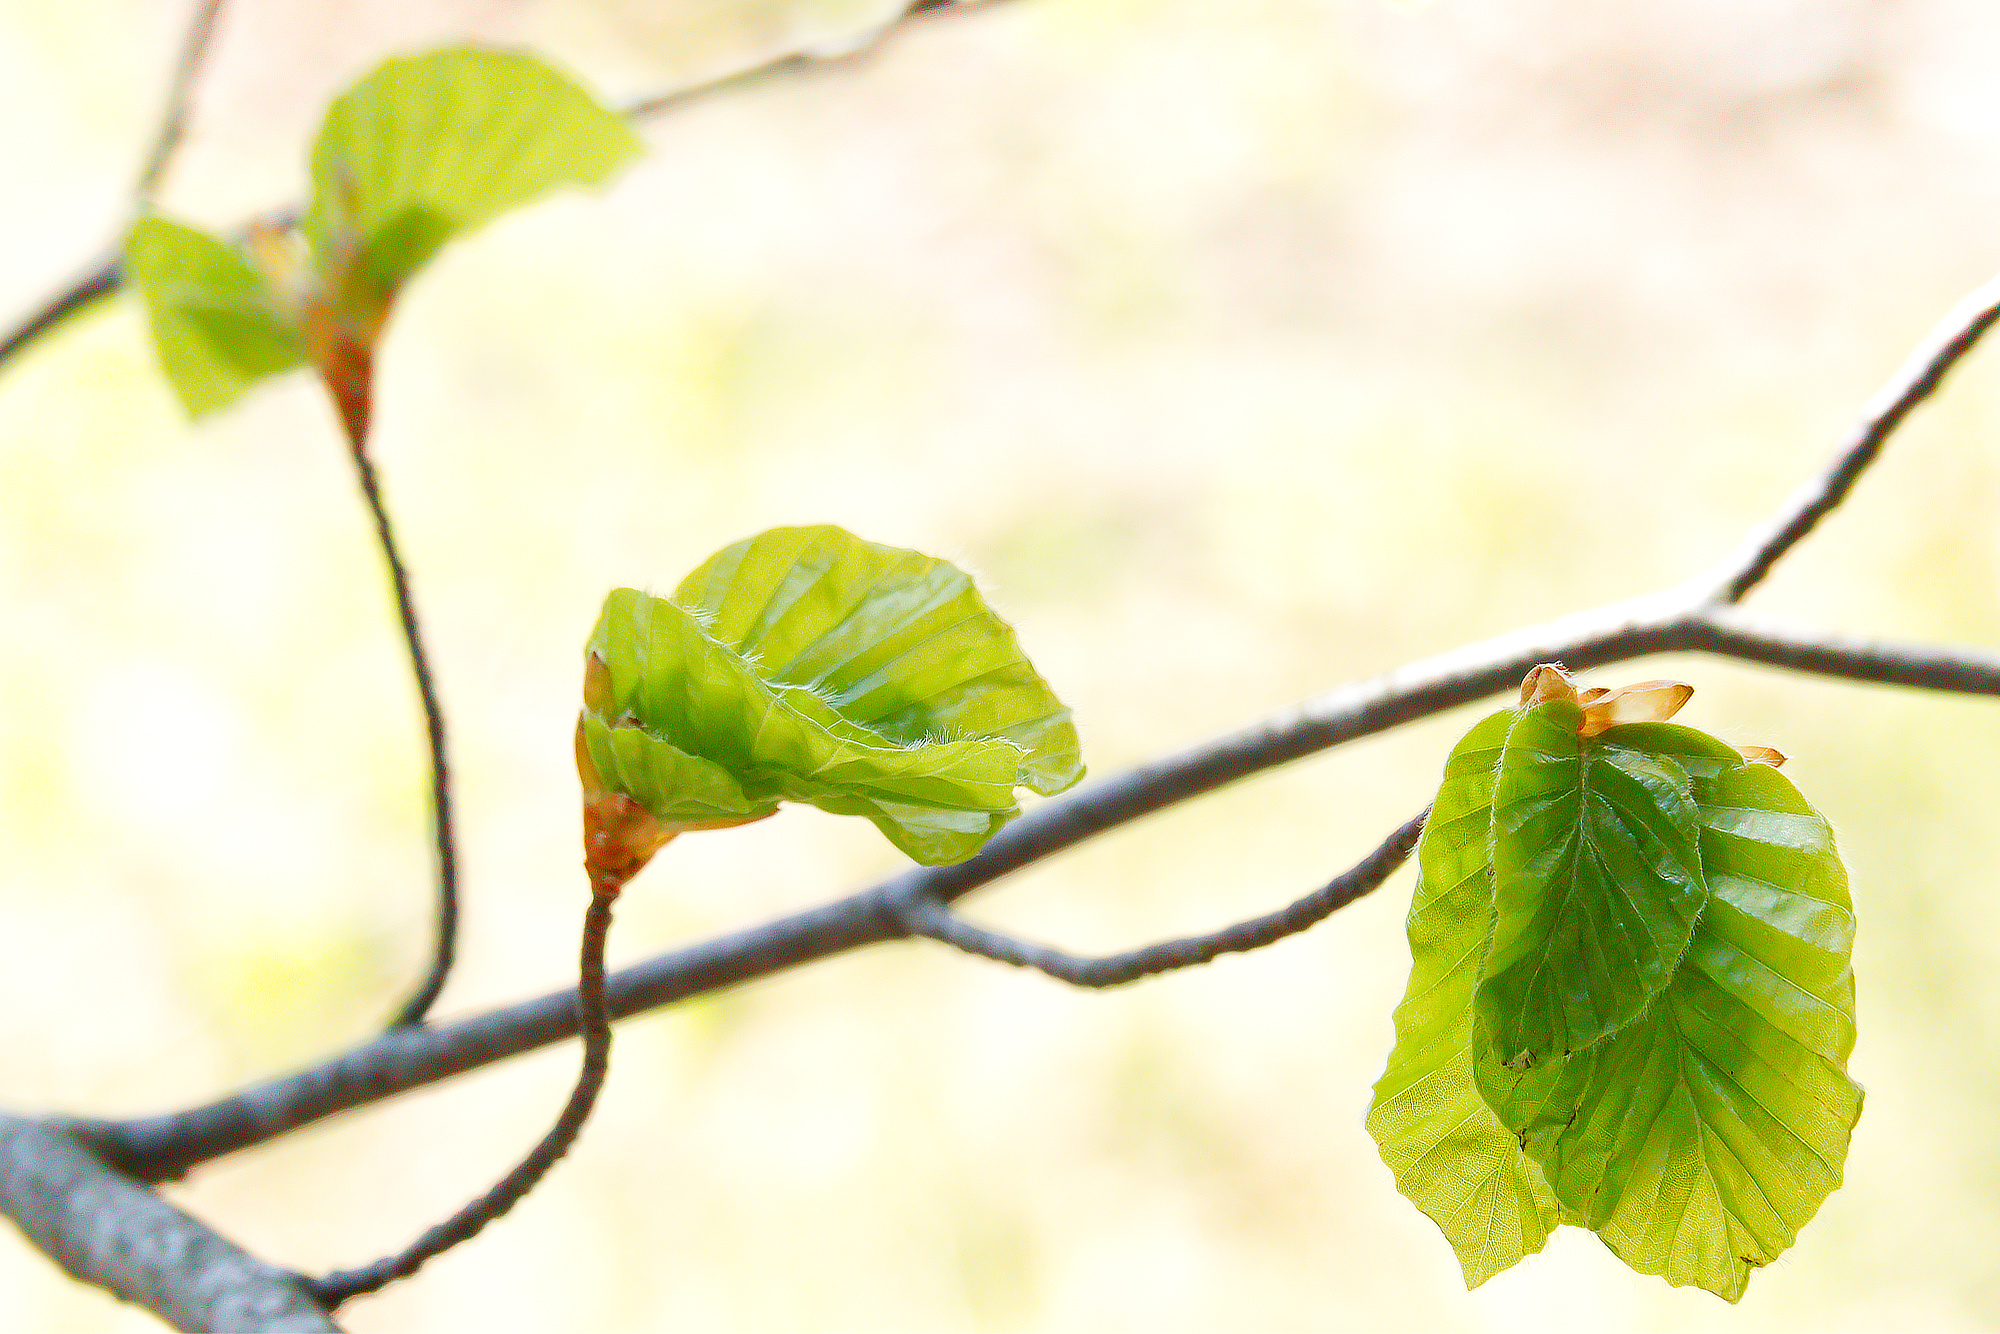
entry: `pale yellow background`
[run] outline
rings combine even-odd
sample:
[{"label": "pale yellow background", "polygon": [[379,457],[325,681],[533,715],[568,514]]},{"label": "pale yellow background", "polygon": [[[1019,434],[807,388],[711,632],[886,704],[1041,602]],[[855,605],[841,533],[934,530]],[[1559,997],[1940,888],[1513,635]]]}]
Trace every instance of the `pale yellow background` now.
[{"label": "pale yellow background", "polygon": [[[1404,660],[1695,574],[1824,460],[1862,402],[1936,316],[2000,264],[2000,15],[1987,0],[1022,0],[927,22],[865,65],[722,97],[647,127],[651,156],[604,195],[553,200],[453,249],[410,291],[387,350],[378,446],[452,715],[470,906],[450,1015],[562,985],[583,900],[569,744],[581,643],[610,585],[668,586],[717,546],[770,524],[826,520],[969,563],[1078,716],[1101,776]],[[1394,1191],[1360,1124],[1402,983],[1409,874],[1311,934],[1259,954],[1110,994],[1083,993],[922,943],[883,947],[622,1026],[608,1096],[573,1157],[504,1224],[346,1318],[367,1330],[1812,1330],[2000,1327],[2000,722],[1991,703],[1830,684],[1683,656],[1605,673],[1693,679],[1690,723],[1790,752],[1793,777],[1837,824],[1861,911],[1859,1080],[1869,1088],[1844,1187],[1738,1307],[1630,1274],[1582,1231],[1468,1296],[1442,1237]],[[195,1102],[365,1037],[420,968],[430,916],[418,724],[375,557],[326,408],[299,376],[194,429],[170,400],[126,300],[9,367],[0,395],[0,1104],[130,1114]],[[384,52],[470,33],[537,46],[620,98],[793,41],[851,39],[880,7],[739,0],[235,1],[169,207],[216,226],[296,196],[304,142],[326,97]],[[1466,711],[1350,748],[1143,823],[978,896],[975,916],[1078,949],[1113,949],[1262,912],[1325,880],[1422,804]],[[509,1165],[555,1111],[574,1068],[567,1048],[519,1061],[206,1167],[171,1194],[264,1257],[316,1271],[396,1248]],[[13,0],[0,7],[0,311],[23,310],[118,233],[186,7],[147,0]],[[1763,609],[1842,631],[2000,640],[2000,363],[1986,355],[1908,430],[1854,502],[1756,600]],[[899,861],[867,825],[796,813],[673,846],[627,895],[612,952],[626,961],[865,886]],[[145,1330],[151,1319],[70,1284],[11,1234],[0,1240],[0,1328]]]}]

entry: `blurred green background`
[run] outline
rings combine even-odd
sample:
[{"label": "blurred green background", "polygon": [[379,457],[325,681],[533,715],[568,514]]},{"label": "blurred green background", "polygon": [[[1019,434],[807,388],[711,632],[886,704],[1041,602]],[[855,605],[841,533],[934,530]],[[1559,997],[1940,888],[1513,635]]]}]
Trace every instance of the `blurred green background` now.
[{"label": "blurred green background", "polygon": [[[1914,340],[2000,259],[2000,14],[1982,0],[1434,0],[1021,0],[928,21],[864,64],[711,99],[648,125],[649,159],[605,194],[551,200],[453,249],[407,294],[388,347],[376,445],[451,711],[470,906],[447,1015],[562,986],[584,900],[570,744],[581,644],[610,585],[666,588],[718,546],[771,524],[828,521],[966,563],[1079,716],[1100,777],[1398,662],[1696,574],[1813,471]],[[1443,1238],[1396,1193],[1361,1125],[1409,958],[1400,931],[1412,873],[1302,939],[1122,991],[1091,995],[919,942],[875,949],[622,1026],[607,1098],[571,1159],[503,1225],[348,1315],[352,1329],[829,1330],[1809,1330],[2000,1327],[2000,771],[1994,706],[1675,656],[1600,673],[1603,684],[1674,674],[1700,687],[1686,722],[1772,746],[1839,831],[1860,910],[1858,1078],[1869,1090],[1844,1187],[1738,1307],[1631,1274],[1580,1230],[1469,1296]],[[139,1114],[195,1102],[365,1037],[421,969],[430,918],[420,727],[377,560],[326,405],[296,376],[196,430],[179,419],[128,299],[49,338],[0,378],[0,1094],[10,1109]],[[806,41],[837,50],[882,17],[880,0],[446,0],[436,3],[235,0],[166,206],[218,227],[297,197],[305,142],[327,97],[387,52],[468,36],[536,47],[619,99]],[[1471,710],[1367,741],[1131,827],[972,899],[973,916],[1080,950],[1115,949],[1264,911],[1327,879],[1422,804]],[[207,1166],[169,1193],[263,1256],[314,1271],[393,1249],[497,1176],[553,1116],[574,1071],[568,1048],[517,1061]],[[25,310],[118,234],[188,6],[159,0],[12,0],[0,6],[0,311]],[[2000,642],[2000,363],[1982,353],[1754,605],[1844,632]],[[611,946],[625,961],[850,891],[898,866],[872,828],[803,811],[674,845],[629,892]],[[7,1235],[0,1243],[0,1328],[154,1329]]]}]

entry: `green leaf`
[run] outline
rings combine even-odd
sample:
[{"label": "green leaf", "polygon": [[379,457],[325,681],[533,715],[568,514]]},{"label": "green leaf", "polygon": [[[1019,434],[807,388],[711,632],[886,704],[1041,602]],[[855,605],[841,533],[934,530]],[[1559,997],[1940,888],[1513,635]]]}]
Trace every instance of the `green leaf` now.
[{"label": "green leaf", "polygon": [[1413,960],[1406,996],[1395,1012],[1396,1043],[1376,1090],[1366,1124],[1401,1191],[1440,1227],[1459,1259],[1469,1289],[1542,1248],[1557,1219],[1556,1204],[1540,1169],[1482,1099],[1473,1081],[1473,991],[1494,915],[1489,878],[1493,793],[1504,741],[1517,715],[1508,709],[1480,721],[1453,751],[1418,850],[1419,877],[1407,924]]},{"label": "green leaf", "polygon": [[969,856],[1018,811],[1017,785],[1050,795],[1077,782],[1083,771],[1076,733],[1065,708],[1024,657],[1011,629],[984,604],[968,576],[944,560],[862,541],[836,527],[779,528],[724,549],[687,578],[670,602],[626,588],[611,593],[589,645],[609,678],[601,699],[587,701],[583,743],[604,787],[631,796],[669,828],[758,817],[786,799],[871,819],[898,848],[925,864],[947,864]]},{"label": "green leaf", "polygon": [[1851,903],[1830,828],[1782,775],[1768,765],[1747,763],[1725,744],[1683,726],[1644,724],[1607,731],[1604,741],[1675,761],[1692,770],[1710,898],[1681,967],[1659,1002],[1634,1023],[1573,1062],[1560,1093],[1529,1133],[1528,1152],[1544,1165],[1557,1197],[1633,1268],[1738,1300],[1752,1270],[1778,1257],[1839,1182],[1863,1096],[1844,1071],[1854,1036]]},{"label": "green leaf", "polygon": [[1517,1071],[1583,1049],[1632,1021],[1674,974],[1705,899],[1694,805],[1686,773],[1680,766],[1623,747],[1587,741],[1577,735],[1583,713],[1575,703],[1559,699],[1522,711],[1508,735],[1493,796],[1495,932],[1475,995],[1475,1008],[1502,1063]]},{"label": "green leaf", "polygon": [[240,252],[207,234],[153,215],[135,223],[124,246],[124,271],[143,296],[161,366],[188,415],[196,419],[231,405],[260,380],[304,364],[306,353],[297,326]]},{"label": "green leaf", "polygon": [[335,275],[350,254],[357,252],[378,294],[391,294],[452,239],[563,185],[597,185],[639,152],[639,142],[624,122],[568,78],[524,54],[460,46],[387,61],[335,100],[322,123],[311,157],[315,196],[302,225],[321,275]]},{"label": "green leaf", "polygon": [[[1556,1221],[1591,1227],[1632,1268],[1738,1300],[1753,1270],[1781,1255],[1837,1185],[1863,1098],[1844,1070],[1854,1036],[1851,954],[1854,926],[1845,875],[1827,824],[1775,769],[1693,729],[1654,722],[1614,726],[1578,745],[1587,791],[1601,790],[1603,773],[1664,777],[1692,802],[1705,900],[1667,983],[1617,1031],[1572,1053],[1509,1069],[1474,1016],[1481,959],[1490,967],[1499,918],[1494,892],[1499,810],[1532,789],[1510,790],[1510,765],[1569,747],[1520,721],[1553,707],[1546,704],[1483,719],[1454,751],[1419,853],[1420,879],[1409,922],[1414,963],[1408,992],[1396,1015],[1397,1040],[1368,1121],[1400,1188],[1447,1232],[1471,1286],[1537,1248]],[[1563,727],[1579,716],[1568,704],[1548,716]]]}]

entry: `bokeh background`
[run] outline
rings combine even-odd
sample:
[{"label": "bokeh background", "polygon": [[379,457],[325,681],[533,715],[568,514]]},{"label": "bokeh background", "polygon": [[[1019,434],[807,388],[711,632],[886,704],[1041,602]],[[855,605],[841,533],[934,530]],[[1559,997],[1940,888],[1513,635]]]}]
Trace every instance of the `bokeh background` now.
[{"label": "bokeh background", "polygon": [[[1104,776],[1400,661],[1685,578],[1720,558],[1816,466],[1915,339],[2000,262],[2000,23],[1988,0],[1230,0],[1020,0],[925,21],[867,62],[719,96],[648,124],[648,160],[603,194],[559,197],[453,248],[406,296],[387,351],[377,447],[451,712],[470,907],[448,1015],[562,986],[583,904],[569,740],[582,641],[609,586],[668,587],[714,548],[770,524],[827,521],[969,564],[1082,720],[1092,770]],[[1409,958],[1400,930],[1412,873],[1301,939],[1111,994],[1088,994],[918,942],[878,948],[623,1025],[606,1100],[575,1153],[511,1218],[407,1284],[348,1308],[354,1330],[1745,1330],[2000,1327],[2000,719],[1993,706],[1674,656],[1603,674],[1696,681],[1688,722],[1776,747],[1839,831],[1860,908],[1858,1078],[1869,1090],[1843,1188],[1738,1307],[1631,1274],[1580,1230],[1469,1295],[1444,1240],[1394,1189],[1361,1125]],[[0,377],[0,1093],[9,1108],[119,1115],[186,1105],[364,1038],[422,967],[430,914],[419,721],[362,511],[325,403],[297,376],[192,429],[159,379],[134,303],[123,299],[41,343]],[[304,146],[326,98],[385,53],[466,37],[533,46],[622,99],[806,42],[837,51],[882,18],[881,0],[231,0],[167,208],[220,227],[298,196]],[[1470,710],[1352,746],[1146,821],[978,895],[974,916],[1081,950],[1115,949],[1261,912],[1325,880],[1421,805]],[[206,1166],[169,1194],[263,1256],[314,1271],[388,1251],[486,1185],[550,1120],[574,1072],[567,1048],[519,1060]],[[8,0],[0,10],[0,311],[24,311],[118,235],[189,6],[160,0]],[[1762,610],[1845,632],[2000,642],[2000,364],[1984,353],[1910,426],[1852,502],[1756,596]],[[612,951],[627,961],[853,890],[898,867],[867,825],[801,812],[674,845],[626,896]],[[11,1234],[0,1240],[0,1327],[149,1330],[151,1318],[73,1284]]]}]

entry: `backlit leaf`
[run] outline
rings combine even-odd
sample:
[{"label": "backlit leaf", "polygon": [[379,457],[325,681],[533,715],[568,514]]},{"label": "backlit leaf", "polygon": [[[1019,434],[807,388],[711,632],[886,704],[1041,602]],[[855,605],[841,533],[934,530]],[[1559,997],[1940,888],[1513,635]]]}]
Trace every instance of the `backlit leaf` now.
[{"label": "backlit leaf", "polygon": [[1068,712],[1026,660],[1011,629],[985,605],[967,575],[943,560],[862,541],[834,526],[776,529],[725,549],[688,577],[671,602],[625,588],[610,594],[589,647],[606,668],[604,689],[585,711],[582,742],[604,788],[633,797],[670,828],[754,819],[788,800],[870,818],[896,846],[926,865],[963,861],[1018,812],[1016,786],[1053,794],[1082,777],[1079,746]]},{"label": "backlit leaf", "polygon": [[161,366],[189,417],[198,418],[231,405],[259,380],[303,364],[306,352],[294,320],[271,295],[262,277],[236,249],[204,233],[156,216],[141,217],[129,233],[123,257],[124,271],[143,297]]},{"label": "backlit leaf", "polygon": [[1456,1253],[1470,1288],[1542,1248],[1557,1220],[1555,1203],[1539,1168],[1481,1098],[1473,1079],[1472,994],[1494,914],[1489,879],[1492,795],[1503,743],[1516,715],[1511,710],[1493,714],[1474,727],[1453,751],[1418,849],[1419,877],[1407,923],[1413,959],[1407,993],[1395,1013],[1396,1042],[1366,1122],[1401,1191],[1440,1227]]},{"label": "backlit leaf", "polygon": [[565,76],[524,54],[462,46],[386,61],[334,101],[323,121],[312,152],[313,200],[303,228],[321,274],[334,274],[350,252],[357,252],[378,293],[392,293],[451,239],[564,185],[595,185],[637,154],[640,144],[625,123]]},{"label": "backlit leaf", "polygon": [[[1777,1258],[1837,1185],[1863,1098],[1844,1070],[1854,1035],[1851,902],[1829,826],[1775,769],[1695,730],[1659,722],[1609,723],[1595,736],[1580,710],[1613,692],[1562,693],[1567,681],[1545,677],[1520,708],[1482,720],[1454,752],[1420,851],[1420,881],[1410,920],[1413,964],[1410,988],[1396,1015],[1397,1041],[1368,1122],[1402,1190],[1446,1230],[1472,1285],[1535,1248],[1557,1220],[1592,1228],[1632,1268],[1737,1300],[1754,1269]],[[1488,1031],[1476,978],[1497,957],[1496,859],[1505,842],[1499,814],[1513,800],[1545,813],[1565,784],[1533,785],[1546,755],[1576,771],[1585,804],[1605,789],[1606,775],[1648,778],[1646,812],[1674,807],[1660,790],[1680,794],[1692,812],[1703,900],[1665,980],[1627,1021],[1594,1043],[1510,1065]],[[1612,955],[1572,955],[1566,993],[1586,996]],[[1657,880],[1685,867],[1641,859],[1620,875]],[[1626,910],[1653,889],[1623,880],[1605,887]],[[1528,720],[1537,716],[1582,733],[1577,748]],[[1567,844],[1568,820],[1551,821],[1553,847]],[[1624,964],[1643,978],[1642,939]],[[1641,700],[1630,712],[1658,717],[1662,711]],[[1536,819],[1521,818],[1512,832],[1532,835]],[[1522,1227],[1532,1203],[1542,1231]]]}]

